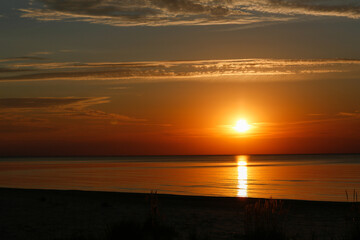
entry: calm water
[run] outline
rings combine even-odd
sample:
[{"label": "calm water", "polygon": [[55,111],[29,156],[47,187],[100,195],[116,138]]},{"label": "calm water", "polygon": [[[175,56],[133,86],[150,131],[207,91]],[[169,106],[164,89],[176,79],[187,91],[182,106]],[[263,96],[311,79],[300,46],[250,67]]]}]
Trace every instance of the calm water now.
[{"label": "calm water", "polygon": [[0,187],[52,189],[68,189],[131,192],[143,192],[147,193],[153,190],[163,193],[187,195],[228,196],[293,199],[339,201],[346,201],[345,190],[360,189],[360,155],[242,155],[238,156],[173,156],[151,157],[118,157],[84,158],[0,158]]}]

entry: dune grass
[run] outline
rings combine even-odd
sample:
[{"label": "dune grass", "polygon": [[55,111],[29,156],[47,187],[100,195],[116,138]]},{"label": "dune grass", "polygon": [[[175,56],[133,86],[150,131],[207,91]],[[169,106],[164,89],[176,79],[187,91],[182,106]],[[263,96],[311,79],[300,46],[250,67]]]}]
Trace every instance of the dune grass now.
[{"label": "dune grass", "polygon": [[284,225],[285,215],[286,211],[281,200],[267,199],[269,200],[260,200],[253,204],[250,204],[245,207],[244,228],[244,238],[251,240],[284,240],[289,239],[285,232]]},{"label": "dune grass", "polygon": [[110,227],[108,227],[105,238],[104,240],[116,240],[120,239],[129,240],[135,239],[144,240],[170,240],[177,239],[178,235],[179,235],[175,228],[164,221],[160,213],[159,206],[158,195],[156,191],[151,191],[147,198],[149,205],[149,211],[147,219],[143,222],[139,223],[128,221],[124,221],[114,225]]},{"label": "dune grass", "polygon": [[351,206],[349,213],[348,212],[347,222],[349,230],[349,236],[345,239],[352,240],[359,240],[360,238],[360,203],[358,197],[360,192],[359,192],[354,189],[351,194],[347,191],[345,191],[346,195],[347,201],[352,203]]},{"label": "dune grass", "polygon": [[[189,228],[181,230],[167,221],[162,215],[160,209],[158,195],[156,191],[152,192],[146,196],[149,205],[147,217],[140,221],[130,221],[124,220],[107,227],[105,233],[99,238],[73,238],[70,240],[126,240],[130,239],[149,240],[204,240],[209,238],[205,236],[203,231],[200,235],[196,230],[196,226],[189,226]],[[253,240],[279,240],[302,239],[302,236],[290,236],[285,227],[286,224],[287,210],[284,206],[284,202],[280,200],[268,199],[263,199],[247,204],[244,209],[243,222],[244,229],[242,233],[236,234],[230,239]],[[344,229],[343,236],[334,236],[329,239],[340,240],[360,240],[360,203],[358,200],[359,193],[355,190],[350,193],[346,191],[347,200],[351,203],[351,207],[348,212],[347,217],[347,224],[348,228]],[[323,239],[316,236],[324,237],[326,234],[314,232],[310,239]]]}]

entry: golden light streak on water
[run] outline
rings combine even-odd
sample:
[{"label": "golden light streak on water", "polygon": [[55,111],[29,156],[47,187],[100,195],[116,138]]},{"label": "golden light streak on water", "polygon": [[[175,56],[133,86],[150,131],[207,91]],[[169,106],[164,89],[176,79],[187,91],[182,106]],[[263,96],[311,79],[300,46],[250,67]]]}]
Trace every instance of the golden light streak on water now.
[{"label": "golden light streak on water", "polygon": [[247,176],[248,178],[247,171],[247,166],[248,156],[244,155],[238,155],[240,156],[236,156],[237,164],[238,176],[237,181],[238,179],[238,183],[237,190],[238,188],[237,196],[240,197],[247,197]]}]

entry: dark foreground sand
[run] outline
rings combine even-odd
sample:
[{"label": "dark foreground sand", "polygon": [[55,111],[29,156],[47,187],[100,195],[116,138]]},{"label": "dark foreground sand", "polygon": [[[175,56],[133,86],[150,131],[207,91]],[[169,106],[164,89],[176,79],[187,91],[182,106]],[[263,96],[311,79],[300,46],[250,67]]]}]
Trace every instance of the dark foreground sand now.
[{"label": "dark foreground sand", "polygon": [[[127,193],[48,190],[0,189],[0,240],[25,239],[29,240],[72,239],[78,239],[77,236],[102,236],[110,226],[122,221],[132,221],[143,222],[148,216],[150,211],[149,194]],[[159,210],[162,219],[182,233],[195,231],[206,239],[241,239],[244,223],[244,206],[253,203],[259,199],[212,197],[178,196],[172,195],[158,194]],[[284,206],[288,211],[285,217],[285,224],[286,230],[293,239],[342,239],[345,233],[347,225],[346,217],[351,208],[350,203],[321,202],[307,201],[284,200]]]}]

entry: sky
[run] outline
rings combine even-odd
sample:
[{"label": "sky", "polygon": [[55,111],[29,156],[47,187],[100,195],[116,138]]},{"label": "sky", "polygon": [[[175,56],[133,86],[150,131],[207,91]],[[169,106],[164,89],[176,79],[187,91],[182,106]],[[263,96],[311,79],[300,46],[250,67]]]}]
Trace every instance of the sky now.
[{"label": "sky", "polygon": [[[168,0],[9,0],[0,2],[0,156],[75,156],[120,155],[277,154],[341,153],[360,153],[360,1],[355,0]],[[234,127],[241,118],[248,123],[250,130],[239,133]]]}]

